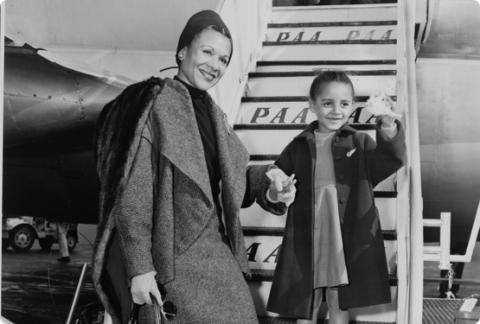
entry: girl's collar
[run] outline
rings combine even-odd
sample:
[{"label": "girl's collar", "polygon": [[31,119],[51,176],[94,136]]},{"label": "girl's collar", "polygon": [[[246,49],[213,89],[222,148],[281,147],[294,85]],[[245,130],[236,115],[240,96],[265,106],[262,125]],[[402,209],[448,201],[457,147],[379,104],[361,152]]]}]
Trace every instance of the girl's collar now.
[{"label": "girl's collar", "polygon": [[[308,137],[314,137],[314,132],[318,127],[318,121],[314,121],[308,125],[301,133],[294,138],[294,139],[298,139]],[[353,128],[352,128],[348,122],[342,126],[339,130],[335,131],[335,135],[339,135],[343,133],[344,132],[351,133],[355,133],[358,131]]]}]

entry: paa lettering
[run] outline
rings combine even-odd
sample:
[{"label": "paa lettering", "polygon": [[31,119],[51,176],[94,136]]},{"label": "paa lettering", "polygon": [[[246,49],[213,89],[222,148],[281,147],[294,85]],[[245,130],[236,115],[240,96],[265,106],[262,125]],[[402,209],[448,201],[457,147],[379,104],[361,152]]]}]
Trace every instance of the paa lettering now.
[{"label": "paa lettering", "polygon": [[[349,40],[361,40],[359,39],[368,40],[372,40],[375,32],[375,30],[372,30],[365,35],[367,36],[361,37],[361,31],[359,30],[353,30],[349,32],[346,39]],[[382,40],[389,40],[392,32],[393,32],[393,30],[389,30],[379,39]]]},{"label": "paa lettering", "polygon": [[[374,120],[374,116],[372,115],[368,117],[368,114],[363,114],[364,107],[358,107],[349,117],[349,123],[370,123]],[[280,110],[269,122],[263,122],[260,119],[260,123],[277,124],[286,124],[287,114],[290,107],[285,107]],[[269,118],[270,114],[270,107],[260,107],[256,109],[250,122],[252,124],[257,124],[259,119]],[[297,114],[289,124],[306,124],[307,117],[309,112],[309,108],[304,108],[298,115]]]},{"label": "paa lettering", "polygon": [[[304,33],[306,32],[301,32],[296,35],[293,39],[292,41],[294,42],[309,41],[318,41],[320,37],[321,31],[317,31],[313,36],[308,39],[303,39]],[[277,42],[284,41],[288,40],[290,37],[290,32],[280,32],[277,38]]]},{"label": "paa lettering", "polygon": [[[254,243],[249,247],[247,249],[248,261],[253,262],[257,262],[255,259],[258,249],[259,245],[261,245],[261,243]],[[270,258],[275,258],[273,263],[277,263],[280,250],[281,246],[281,244],[271,252],[262,262],[265,263],[270,263]]]},{"label": "paa lettering", "polygon": [[371,120],[375,118],[374,114],[365,121],[364,122],[360,121],[360,117],[362,114],[364,107],[359,107],[351,114],[349,118],[349,122],[353,124],[356,123],[371,123]]},{"label": "paa lettering", "polygon": [[[273,118],[269,123],[272,124],[285,124],[285,121],[288,109],[290,109],[289,107],[285,107],[280,110]],[[259,118],[266,118],[270,113],[270,107],[261,108],[257,108],[254,114],[250,123],[255,124]],[[305,108],[289,123],[296,124],[298,119],[300,124],[305,124],[309,108]]]},{"label": "paa lettering", "polygon": [[[276,42],[288,41],[297,42],[308,41],[310,42],[319,41],[322,32],[320,31],[315,32],[312,36],[308,37],[308,34],[306,37],[304,31],[295,34],[288,32],[279,32]],[[350,30],[345,40],[370,40],[374,39],[375,33],[378,31],[374,30],[367,31],[355,30]],[[393,31],[394,30],[387,30],[378,40],[389,40]]]}]

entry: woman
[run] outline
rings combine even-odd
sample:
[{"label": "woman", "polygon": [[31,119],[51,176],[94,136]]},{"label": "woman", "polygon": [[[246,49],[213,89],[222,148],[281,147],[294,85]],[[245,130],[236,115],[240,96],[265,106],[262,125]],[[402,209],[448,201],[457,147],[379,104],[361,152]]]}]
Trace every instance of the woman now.
[{"label": "woman", "polygon": [[[130,295],[136,304],[152,304],[151,295],[162,305],[162,300],[155,281],[163,285],[168,292],[167,298],[179,308],[175,323],[258,323],[248,287],[244,279],[249,273],[244,241],[239,218],[239,208],[251,205],[256,199],[266,210],[282,215],[281,204],[276,205],[265,202],[265,194],[269,186],[274,198],[278,191],[265,174],[272,166],[247,166],[249,155],[226,121],[226,116],[206,92],[218,82],[225,72],[232,54],[232,41],[226,25],[214,11],[202,11],[191,17],[180,37],[176,55],[179,71],[175,79],[150,79],[131,86],[105,107],[98,119],[95,146],[98,172],[101,180],[100,217],[93,261],[93,280],[99,296],[115,323],[126,323],[130,315]],[[140,323],[154,323],[152,306],[147,306],[140,309]],[[280,177],[287,177],[281,172]]]}]

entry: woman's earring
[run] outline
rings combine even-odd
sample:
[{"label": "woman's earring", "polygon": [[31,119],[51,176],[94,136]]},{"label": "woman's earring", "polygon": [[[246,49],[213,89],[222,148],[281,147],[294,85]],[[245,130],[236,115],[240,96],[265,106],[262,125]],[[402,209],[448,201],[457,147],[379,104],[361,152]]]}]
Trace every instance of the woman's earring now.
[{"label": "woman's earring", "polygon": [[183,60],[183,55],[179,54],[178,56],[179,60]]}]

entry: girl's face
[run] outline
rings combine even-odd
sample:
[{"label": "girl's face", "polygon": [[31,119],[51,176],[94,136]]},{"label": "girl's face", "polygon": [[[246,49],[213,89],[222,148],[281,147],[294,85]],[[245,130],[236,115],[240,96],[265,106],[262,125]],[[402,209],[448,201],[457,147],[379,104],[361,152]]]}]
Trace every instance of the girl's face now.
[{"label": "girl's face", "polygon": [[231,44],[229,39],[222,34],[214,30],[204,30],[201,34],[194,38],[190,45],[185,47],[179,52],[179,56],[183,56],[177,77],[188,84],[200,90],[207,90],[211,88],[221,79],[225,72],[231,51]]},{"label": "girl's face", "polygon": [[329,82],[321,85],[321,90],[316,97],[314,102],[310,101],[309,104],[311,111],[316,114],[319,125],[318,131],[322,133],[329,133],[337,130],[341,128],[341,126],[347,122],[353,110],[353,95],[351,86],[347,84],[338,82]]}]

